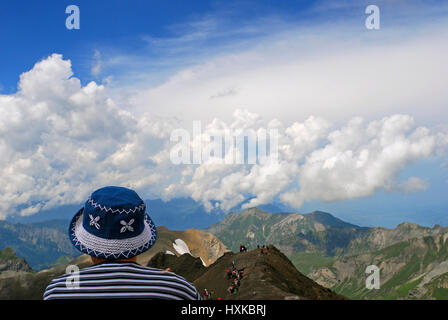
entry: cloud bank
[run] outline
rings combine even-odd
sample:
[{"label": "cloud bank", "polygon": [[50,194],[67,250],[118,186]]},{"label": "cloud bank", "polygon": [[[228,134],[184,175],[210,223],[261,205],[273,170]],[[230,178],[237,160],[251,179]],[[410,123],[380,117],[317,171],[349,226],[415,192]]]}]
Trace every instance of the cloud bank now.
[{"label": "cloud bank", "polygon": [[221,165],[212,157],[198,165],[173,165],[168,156],[173,145],[169,138],[172,131],[186,124],[173,117],[159,118],[149,111],[136,114],[129,112],[127,107],[115,103],[104,86],[91,82],[84,86],[73,74],[70,61],[55,53],[39,62],[30,70],[21,75],[17,93],[0,96],[0,218],[16,213],[29,215],[43,209],[63,204],[83,202],[94,189],[106,185],[120,185],[134,188],[144,197],[161,197],[190,196],[210,209],[214,199],[223,210],[227,210],[250,196],[254,197],[246,206],[253,206],[268,203],[277,198],[297,208],[309,200],[335,201],[369,196],[381,189],[392,192],[417,192],[428,188],[427,182],[416,176],[404,181],[399,181],[399,174],[406,166],[446,150],[448,138],[443,132],[417,125],[411,115],[396,114],[372,120],[355,117],[341,125],[321,116],[309,116],[305,120],[286,123],[276,118],[266,118],[244,109],[235,109],[229,122],[216,118],[203,124],[203,135],[195,137],[196,140],[220,130],[244,128],[258,129],[277,128],[279,135],[279,162],[250,165]]}]

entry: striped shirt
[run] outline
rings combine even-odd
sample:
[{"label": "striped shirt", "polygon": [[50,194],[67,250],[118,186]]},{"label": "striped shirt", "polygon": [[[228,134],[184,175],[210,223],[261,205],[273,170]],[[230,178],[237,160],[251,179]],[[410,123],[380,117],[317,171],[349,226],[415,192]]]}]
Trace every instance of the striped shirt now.
[{"label": "striped shirt", "polygon": [[44,300],[57,299],[90,299],[94,298],[107,299],[115,298],[140,299],[195,300],[202,300],[201,296],[194,286],[182,277],[167,271],[148,267],[144,267],[134,262],[107,262],[92,266],[79,270],[79,286],[73,286],[71,279],[77,280],[75,274],[65,274],[52,280],[46,289],[43,298]]}]

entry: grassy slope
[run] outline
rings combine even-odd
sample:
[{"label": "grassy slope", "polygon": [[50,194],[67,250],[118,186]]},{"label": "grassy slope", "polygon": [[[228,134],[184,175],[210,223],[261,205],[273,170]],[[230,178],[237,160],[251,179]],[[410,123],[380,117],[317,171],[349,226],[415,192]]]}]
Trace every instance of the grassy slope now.
[{"label": "grassy slope", "polygon": [[309,253],[303,252],[305,253],[298,253],[292,256],[291,261],[299,271],[305,274],[308,274],[314,269],[322,267],[327,267],[331,266],[331,264],[335,259],[335,257],[331,257],[325,256],[320,253],[315,252],[313,253]]}]

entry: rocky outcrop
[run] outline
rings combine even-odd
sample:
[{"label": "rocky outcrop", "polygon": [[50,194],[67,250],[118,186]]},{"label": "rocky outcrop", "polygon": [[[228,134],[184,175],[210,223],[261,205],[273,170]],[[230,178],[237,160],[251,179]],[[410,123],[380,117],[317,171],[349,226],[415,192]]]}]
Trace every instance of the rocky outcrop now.
[{"label": "rocky outcrop", "polygon": [[200,258],[195,258],[188,254],[184,254],[178,257],[178,256],[162,253],[164,252],[159,252],[148,262],[147,266],[159,269],[165,269],[169,268],[173,272],[183,277],[189,281],[192,282],[200,276],[205,272],[206,268],[203,264]]},{"label": "rocky outcrop", "polygon": [[20,272],[31,272],[33,271],[31,267],[29,265],[24,258],[20,258],[16,256],[14,251],[10,248],[6,248],[2,250],[0,250],[0,273],[3,273],[7,271]]},{"label": "rocky outcrop", "polygon": [[152,248],[138,257],[138,262],[143,265],[146,265],[153,256],[159,252],[165,253],[169,251],[178,257],[184,253],[176,251],[173,245],[179,239],[187,245],[188,249],[193,257],[201,258],[205,265],[208,266],[214,262],[226,252],[229,250],[219,239],[210,233],[195,229],[191,229],[180,231],[169,230],[164,227],[157,227],[158,235],[158,239],[153,248]]}]

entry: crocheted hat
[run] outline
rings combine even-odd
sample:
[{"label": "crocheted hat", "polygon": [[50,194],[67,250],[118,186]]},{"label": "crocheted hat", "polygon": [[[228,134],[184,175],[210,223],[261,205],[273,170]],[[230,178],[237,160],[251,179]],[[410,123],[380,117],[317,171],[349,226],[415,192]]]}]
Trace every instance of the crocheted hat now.
[{"label": "crocheted hat", "polygon": [[121,187],[110,186],[96,190],[85,203],[84,207],[79,210],[73,218],[70,224],[69,231],[69,236],[72,243],[78,250],[91,256],[109,259],[116,259],[129,258],[140,254],[153,246],[157,238],[157,233],[156,228],[152,220],[146,212],[146,205],[135,191]]}]

